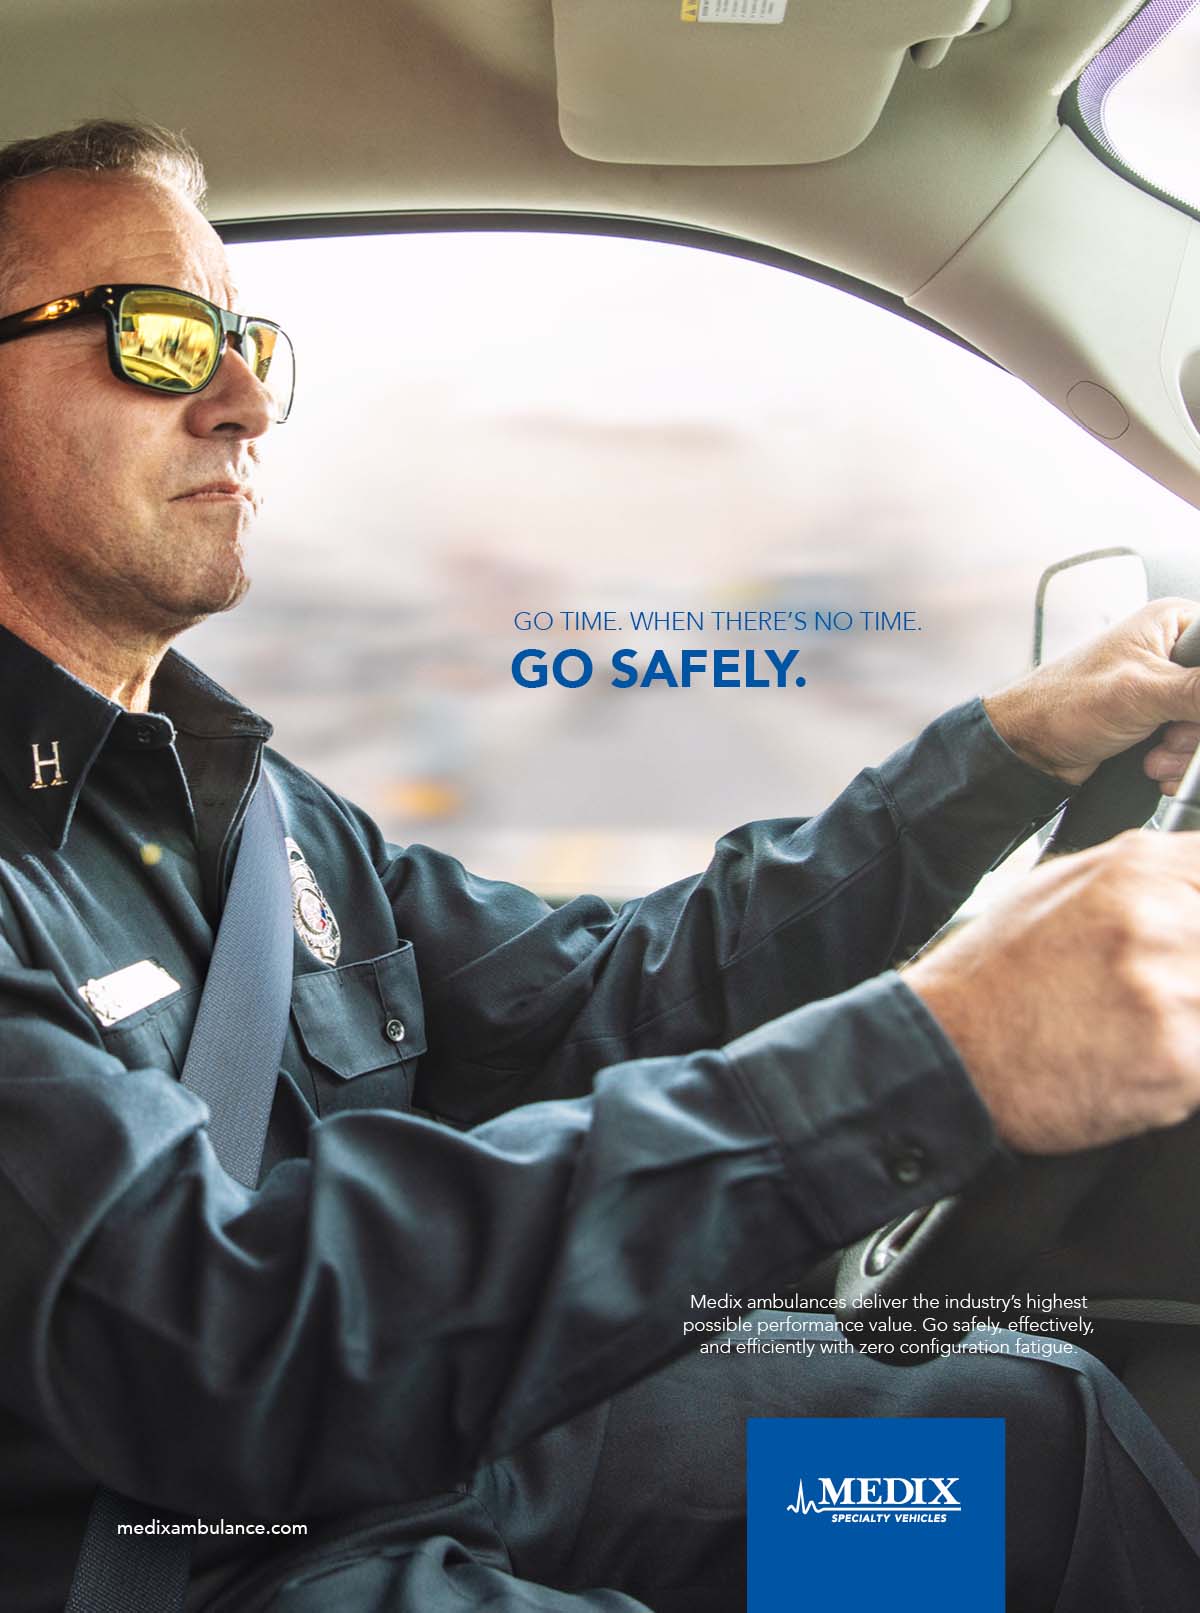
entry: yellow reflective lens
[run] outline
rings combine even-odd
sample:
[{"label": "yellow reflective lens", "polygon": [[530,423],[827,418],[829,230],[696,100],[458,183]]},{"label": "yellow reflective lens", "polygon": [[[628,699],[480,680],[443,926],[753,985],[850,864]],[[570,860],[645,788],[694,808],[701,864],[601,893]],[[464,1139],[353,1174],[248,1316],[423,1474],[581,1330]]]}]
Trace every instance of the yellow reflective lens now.
[{"label": "yellow reflective lens", "polygon": [[122,370],[132,379],[156,389],[173,392],[190,392],[200,387],[212,376],[221,348],[221,325],[205,304],[183,293],[149,289],[126,293],[121,301],[118,324],[118,343]]},{"label": "yellow reflective lens", "polygon": [[252,322],[247,328],[244,347],[244,353],[247,364],[260,382],[265,382],[270,366],[276,344],[276,332],[268,327]]},{"label": "yellow reflective lens", "polygon": [[252,319],[248,323],[242,343],[242,354],[246,363],[258,380],[266,386],[275,405],[277,420],[285,419],[290,408],[294,384],[294,358],[289,338],[278,328]]}]

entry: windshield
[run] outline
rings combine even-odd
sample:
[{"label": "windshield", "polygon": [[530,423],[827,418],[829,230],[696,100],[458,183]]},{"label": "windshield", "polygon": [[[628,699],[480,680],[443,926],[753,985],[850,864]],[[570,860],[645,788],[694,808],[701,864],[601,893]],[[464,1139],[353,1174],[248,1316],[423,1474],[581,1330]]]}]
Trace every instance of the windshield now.
[{"label": "windshield", "polygon": [[1196,0],[1152,0],[1086,70],[1079,83],[1079,109],[1090,132],[1121,163],[1155,187],[1194,208],[1200,208],[1200,149],[1197,144],[1197,87],[1200,83],[1200,13]]}]

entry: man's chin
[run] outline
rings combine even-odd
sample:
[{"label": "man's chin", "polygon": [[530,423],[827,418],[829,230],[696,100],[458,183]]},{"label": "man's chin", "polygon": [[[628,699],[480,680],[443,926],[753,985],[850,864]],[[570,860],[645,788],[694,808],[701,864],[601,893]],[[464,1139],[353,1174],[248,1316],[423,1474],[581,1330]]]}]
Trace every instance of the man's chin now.
[{"label": "man's chin", "polygon": [[170,554],[190,560],[188,567],[173,571],[168,560],[166,569],[160,571],[162,590],[161,603],[172,608],[189,625],[236,607],[250,586],[245,564],[244,540],[254,518],[244,500],[184,501],[193,518],[172,534]]},{"label": "man's chin", "polygon": [[232,610],[242,601],[250,586],[250,578],[239,564],[234,576],[212,577],[199,581],[189,590],[152,591],[143,595],[144,604],[157,620],[156,632],[165,629],[168,637],[197,625],[212,616]]},{"label": "man's chin", "polygon": [[237,577],[223,594],[216,589],[202,591],[190,603],[191,609],[187,611],[185,625],[195,625],[211,616],[230,611],[238,605],[249,590],[251,580],[244,570],[239,569]]},{"label": "man's chin", "polygon": [[231,610],[239,604],[249,590],[251,579],[244,569],[239,568],[238,575],[221,604],[214,604],[209,614],[215,614]]}]

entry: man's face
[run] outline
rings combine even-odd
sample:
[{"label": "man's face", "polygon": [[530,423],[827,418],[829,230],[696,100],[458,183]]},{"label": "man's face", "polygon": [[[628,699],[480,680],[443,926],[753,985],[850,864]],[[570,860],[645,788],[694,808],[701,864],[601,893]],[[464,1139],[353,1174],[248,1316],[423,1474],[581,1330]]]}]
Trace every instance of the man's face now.
[{"label": "man's face", "polygon": [[[0,569],[12,590],[30,602],[62,599],[119,632],[169,635],[240,600],[248,585],[241,542],[254,516],[257,443],[273,419],[267,393],[234,350],[228,347],[214,380],[195,397],[166,397],[121,381],[108,368],[104,320],[78,319],[0,347]],[[187,199],[156,182],[124,176],[57,173],[15,183],[2,198],[5,232],[16,244],[19,268],[0,291],[0,314],[8,314],[97,284],[121,282],[171,286],[198,293],[223,307],[233,306],[234,295],[220,239]]]}]

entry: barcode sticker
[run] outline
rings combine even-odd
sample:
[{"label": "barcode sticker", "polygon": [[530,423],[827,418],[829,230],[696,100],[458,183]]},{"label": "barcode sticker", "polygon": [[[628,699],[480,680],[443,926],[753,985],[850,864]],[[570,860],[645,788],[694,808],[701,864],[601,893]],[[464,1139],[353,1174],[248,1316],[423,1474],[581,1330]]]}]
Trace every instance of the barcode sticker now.
[{"label": "barcode sticker", "polygon": [[786,14],[788,0],[681,0],[681,21],[688,22],[759,24],[777,24],[782,22]]}]

